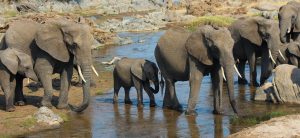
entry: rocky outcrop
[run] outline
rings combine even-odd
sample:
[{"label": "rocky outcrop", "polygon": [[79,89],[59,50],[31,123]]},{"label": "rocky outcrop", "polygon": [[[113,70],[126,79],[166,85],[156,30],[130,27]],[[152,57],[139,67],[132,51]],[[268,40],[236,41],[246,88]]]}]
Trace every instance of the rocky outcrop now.
[{"label": "rocky outcrop", "polygon": [[63,119],[59,116],[54,113],[53,111],[46,107],[42,107],[34,114],[34,118],[36,119],[38,123],[44,123],[48,125],[56,127],[60,126],[61,123],[63,123]]},{"label": "rocky outcrop", "polygon": [[256,94],[254,99],[260,101],[270,101],[274,103],[287,103],[300,104],[300,68],[299,70],[296,66],[285,64],[284,64],[277,66],[275,69],[274,77],[272,83],[273,84],[268,83],[263,86],[256,91]]}]

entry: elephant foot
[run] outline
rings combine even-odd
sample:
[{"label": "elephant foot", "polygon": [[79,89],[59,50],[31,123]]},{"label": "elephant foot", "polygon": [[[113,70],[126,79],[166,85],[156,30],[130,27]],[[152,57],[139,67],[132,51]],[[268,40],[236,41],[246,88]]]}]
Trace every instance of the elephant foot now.
[{"label": "elephant foot", "polygon": [[16,101],[15,104],[17,106],[25,106],[26,105],[25,101]]},{"label": "elephant foot", "polygon": [[51,102],[44,100],[42,100],[41,105],[49,108],[52,108],[52,106]]},{"label": "elephant foot", "polygon": [[248,84],[248,81],[245,79],[238,79],[238,84],[240,84],[244,85]]},{"label": "elephant foot", "polygon": [[124,100],[125,104],[132,104],[132,101],[130,100],[125,100],[125,102]]},{"label": "elephant foot", "polygon": [[143,103],[139,103],[137,104],[138,108],[143,108],[144,104],[143,106]]},{"label": "elephant foot", "polygon": [[172,105],[165,105],[164,103],[163,108],[165,108],[175,110],[181,112],[183,111],[183,109],[181,105],[180,104]]},{"label": "elephant foot", "polygon": [[155,101],[150,101],[150,107],[155,107],[156,105]]},{"label": "elephant foot", "polygon": [[251,83],[250,82],[250,86],[259,87],[259,85],[256,81]]},{"label": "elephant foot", "polygon": [[57,107],[57,109],[69,109],[69,108],[68,104],[58,104]]},{"label": "elephant foot", "polygon": [[213,114],[219,114],[220,115],[224,113],[222,110],[213,110]]},{"label": "elephant foot", "polygon": [[15,111],[15,107],[13,106],[9,106],[11,107],[6,107],[6,111],[9,112],[14,112]]},{"label": "elephant foot", "polygon": [[199,114],[194,110],[186,110],[185,113],[185,115],[190,116],[197,116]]}]

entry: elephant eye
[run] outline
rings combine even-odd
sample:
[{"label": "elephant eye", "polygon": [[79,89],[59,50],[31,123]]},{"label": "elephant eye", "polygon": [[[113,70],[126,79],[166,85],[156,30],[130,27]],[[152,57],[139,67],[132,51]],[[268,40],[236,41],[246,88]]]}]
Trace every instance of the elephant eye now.
[{"label": "elephant eye", "polygon": [[74,49],[78,48],[78,44],[77,43],[73,43],[71,46],[72,49]]}]

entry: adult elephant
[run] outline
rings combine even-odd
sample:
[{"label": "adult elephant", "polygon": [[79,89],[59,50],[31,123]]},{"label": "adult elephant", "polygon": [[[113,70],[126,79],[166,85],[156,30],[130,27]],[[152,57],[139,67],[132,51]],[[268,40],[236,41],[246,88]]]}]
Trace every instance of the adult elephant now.
[{"label": "adult elephant", "polygon": [[[80,112],[87,108],[89,104],[90,91],[91,69],[92,62],[91,53],[91,46],[93,41],[93,37],[90,32],[89,26],[69,21],[65,19],[58,19],[49,21],[44,24],[40,24],[32,21],[26,20],[17,21],[11,24],[5,35],[5,44],[1,49],[8,47],[16,49],[31,56],[34,62],[34,69],[44,88],[44,94],[41,105],[51,107],[51,101],[53,93],[52,83],[52,79],[51,77],[53,73],[60,73],[61,86],[57,108],[68,108],[68,93],[73,72],[73,62],[75,57],[77,62],[80,76],[84,82],[83,87],[83,100],[81,105],[77,107],[70,105],[70,107],[73,111]],[[22,82],[23,78],[19,76],[17,79],[17,85],[16,92],[17,93],[16,99],[22,103],[25,100],[22,92]]]},{"label": "adult elephant", "polygon": [[291,1],[281,7],[280,7],[278,15],[279,20],[280,34],[280,40],[284,43],[290,42],[291,39],[295,41],[299,41],[300,43],[300,36],[299,38],[300,30],[300,3],[295,1]]},{"label": "adult elephant", "polygon": [[242,84],[246,84],[248,83],[245,77],[245,64],[247,60],[249,62],[250,70],[250,86],[259,86],[256,80],[257,73],[256,70],[256,61],[258,57],[262,57],[261,60],[261,71],[260,84],[262,85],[268,78],[271,74],[273,67],[273,65],[279,54],[279,50],[281,43],[279,37],[279,32],[278,23],[272,20],[269,20],[262,17],[254,17],[250,18],[241,18],[236,21],[229,27],[232,37],[235,41],[233,51],[234,57],[237,62],[238,68],[241,73],[242,79],[240,76],[237,83]]},{"label": "adult elephant", "polygon": [[234,86],[233,82],[234,68],[234,59],[232,53],[233,45],[233,41],[228,30],[224,28],[214,28],[211,26],[206,25],[199,28],[194,32],[190,34],[190,33],[180,28],[168,30],[160,39],[155,49],[155,57],[162,74],[166,82],[166,88],[162,107],[180,110],[182,108],[178,101],[175,91],[175,82],[180,81],[185,81],[189,80],[190,86],[190,91],[187,110],[186,111],[186,115],[196,115],[195,108],[197,102],[201,83],[203,76],[211,74],[212,83],[212,87],[214,95],[214,113],[221,113],[222,97],[222,89],[223,83],[222,74],[227,81],[228,93],[231,105],[235,113],[237,113],[236,104],[234,97]]}]

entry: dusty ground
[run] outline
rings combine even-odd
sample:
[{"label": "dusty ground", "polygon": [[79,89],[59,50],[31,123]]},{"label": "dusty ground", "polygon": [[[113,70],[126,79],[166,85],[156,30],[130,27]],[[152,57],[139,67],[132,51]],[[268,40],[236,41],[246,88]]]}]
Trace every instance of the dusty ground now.
[{"label": "dusty ground", "polygon": [[279,138],[293,138],[300,137],[300,116],[299,114],[297,115],[289,115],[281,117],[271,119],[271,120],[261,123],[257,125],[243,130],[237,133],[230,135],[229,138],[250,138],[259,137],[264,138],[268,137]]},{"label": "dusty ground", "polygon": [[[31,132],[35,132],[47,129],[52,129],[48,126],[44,126],[36,123],[32,116],[38,109],[43,93],[43,88],[33,88],[29,89],[28,87],[24,87],[24,91],[27,101],[27,106],[17,107],[15,112],[5,112],[3,91],[0,92],[0,117],[1,115],[0,124],[0,138],[5,137],[17,136],[20,135]],[[99,72],[100,77],[94,78],[95,82],[96,82],[96,86],[91,88],[91,96],[98,95],[112,88],[112,73],[108,71]],[[81,87],[72,86],[69,92],[69,103],[74,104],[81,102],[82,98],[82,92]],[[64,110],[58,110],[53,106],[52,110],[59,115],[66,121],[69,119],[67,114],[72,111]],[[56,106],[58,98],[58,92],[54,92],[53,103]],[[74,77],[73,82],[77,81],[77,77]],[[27,84],[27,80],[24,80],[24,84]],[[58,81],[57,79],[54,79],[54,83]]]}]

